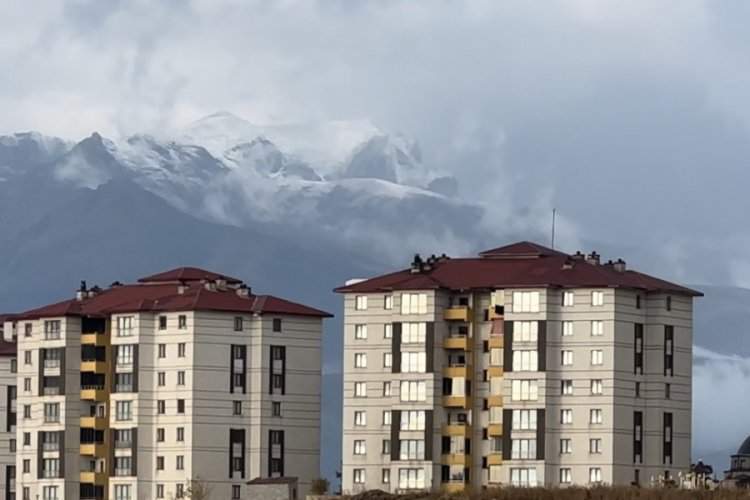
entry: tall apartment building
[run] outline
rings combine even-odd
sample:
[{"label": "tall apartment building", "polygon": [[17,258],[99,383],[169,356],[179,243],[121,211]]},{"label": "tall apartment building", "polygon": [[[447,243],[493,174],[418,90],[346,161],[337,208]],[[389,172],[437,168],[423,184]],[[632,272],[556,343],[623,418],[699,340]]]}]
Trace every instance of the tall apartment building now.
[{"label": "tall apartment building", "polygon": [[701,293],[628,269],[623,261],[602,263],[597,253],[569,255],[525,241],[481,253],[478,258],[416,257],[409,269],[366,280],[352,280],[335,291],[345,294],[344,367],[343,490],[353,492],[370,489],[397,491],[438,488],[450,491],[473,490],[500,485],[647,484],[651,477],[675,474],[691,465],[692,299]]},{"label": "tall apartment building", "polygon": [[213,498],[243,499],[245,482],[256,477],[299,476],[301,491],[319,474],[321,345],[322,320],[330,314],[276,297],[255,294],[238,279],[194,268],[181,268],[144,278],[131,285],[113,284],[107,289],[81,287],[74,298],[19,314],[6,321],[5,328],[15,330],[18,340],[18,364],[16,490],[21,499],[99,499],[132,500],[183,497],[188,480],[199,480],[212,489]]},{"label": "tall apartment building", "polygon": [[15,500],[16,496],[15,479],[15,472],[16,466],[15,462],[16,442],[15,432],[16,418],[16,369],[17,365],[15,340],[10,331],[5,338],[3,326],[5,316],[0,314],[0,499],[9,500]]}]

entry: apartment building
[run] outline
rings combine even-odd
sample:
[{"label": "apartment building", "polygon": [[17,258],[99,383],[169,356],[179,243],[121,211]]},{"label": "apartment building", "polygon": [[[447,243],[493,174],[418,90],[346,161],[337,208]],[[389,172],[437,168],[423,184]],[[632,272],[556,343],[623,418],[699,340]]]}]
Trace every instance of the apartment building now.
[{"label": "apartment building", "polygon": [[18,337],[16,490],[22,499],[104,499],[127,500],[179,498],[186,494],[188,481],[199,480],[211,489],[213,498],[244,499],[244,483],[256,477],[298,476],[301,491],[319,474],[321,347],[322,321],[329,313],[269,295],[257,295],[238,279],[195,268],[180,268],[140,279],[136,284],[124,285],[116,281],[107,290],[82,284],[75,297],[11,317],[4,325]]},{"label": "apartment building", "polygon": [[477,258],[415,257],[409,269],[365,280],[352,280],[336,290],[345,296],[344,344],[343,490],[350,492],[381,488],[392,492],[424,489],[473,490],[502,485],[534,485],[647,484],[651,477],[675,475],[691,465],[692,300],[701,293],[626,268],[624,260],[602,262],[597,253],[568,255],[527,241],[482,252]]},{"label": "apartment building", "polygon": [[15,473],[16,465],[15,461],[16,443],[15,429],[16,421],[16,369],[17,365],[15,340],[9,331],[6,339],[3,326],[5,315],[0,315],[0,498],[7,500],[15,500],[16,496],[15,479]]}]

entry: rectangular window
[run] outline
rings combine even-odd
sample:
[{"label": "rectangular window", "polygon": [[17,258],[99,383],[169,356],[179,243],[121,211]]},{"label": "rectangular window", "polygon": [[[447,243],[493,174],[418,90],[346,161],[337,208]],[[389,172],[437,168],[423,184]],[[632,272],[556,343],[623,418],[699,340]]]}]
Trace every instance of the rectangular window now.
[{"label": "rectangular window", "polygon": [[670,325],[664,325],[664,376],[674,376],[674,327]]},{"label": "rectangular window", "polygon": [[512,410],[512,430],[537,430],[537,410]]},{"label": "rectangular window", "polygon": [[411,321],[411,323],[402,323],[402,336],[401,340],[402,344],[424,344],[426,340],[426,323],[422,322],[416,323]]},{"label": "rectangular window", "polygon": [[43,500],[58,500],[58,486],[44,486],[43,489]]},{"label": "rectangular window", "polygon": [[181,329],[187,329],[187,316],[185,315],[179,315],[178,318],[178,328]]},{"label": "rectangular window", "polygon": [[31,405],[24,405],[23,408],[24,419],[30,419],[31,417]]},{"label": "rectangular window", "polygon": [[184,414],[185,412],[185,400],[183,399],[178,399],[177,402],[177,413],[180,414]]},{"label": "rectangular window", "polygon": [[601,454],[602,446],[602,440],[599,438],[595,438],[593,439],[589,439],[589,453],[594,454]]},{"label": "rectangular window", "polygon": [[525,371],[538,371],[538,354],[536,350],[513,350],[513,365],[512,369],[514,372]]},{"label": "rectangular window", "polygon": [[602,366],[603,364],[603,351],[601,350],[591,350],[591,365],[594,366]]},{"label": "rectangular window", "polygon": [[400,388],[400,400],[403,402],[409,402],[426,401],[426,382],[422,381],[401,381]]},{"label": "rectangular window", "polygon": [[405,293],[401,295],[401,315],[416,314],[427,314],[427,294],[411,294]]},{"label": "rectangular window", "polygon": [[666,299],[666,309],[667,311],[671,311],[672,309],[672,298],[671,296],[667,296]]},{"label": "rectangular window", "polygon": [[382,425],[385,426],[390,426],[391,424],[391,414],[390,410],[384,410],[382,413]]},{"label": "rectangular window", "polygon": [[178,346],[178,357],[185,357],[186,355],[186,344],[184,343],[179,343]]},{"label": "rectangular window", "polygon": [[30,473],[30,460],[28,459],[24,459],[23,462],[23,473]]},{"label": "rectangular window", "polygon": [[392,384],[389,380],[389,382],[384,382],[383,385],[383,396],[385,397],[389,397],[391,396],[392,388]]},{"label": "rectangular window", "polygon": [[663,463],[671,465],[672,463],[673,417],[673,413],[665,412],[663,416]]},{"label": "rectangular window", "polygon": [[667,383],[665,385],[665,399],[671,399],[671,384]]},{"label": "rectangular window", "polygon": [[117,336],[122,337],[133,336],[133,316],[128,316],[126,317],[117,317]]},{"label": "rectangular window", "polygon": [[603,306],[604,304],[604,293],[601,291],[592,291],[591,296],[591,305],[594,306]]},{"label": "rectangular window", "polygon": [[573,364],[573,351],[571,350],[565,350],[561,351],[561,365],[564,366],[572,366]]},{"label": "rectangular window", "polygon": [[425,445],[424,440],[400,440],[399,447],[399,460],[424,460],[425,456]]},{"label": "rectangular window", "polygon": [[31,391],[31,379],[29,378],[24,378],[24,391],[28,392]]},{"label": "rectangular window", "polygon": [[401,352],[401,373],[426,373],[426,352]]},{"label": "rectangular window", "polygon": [[16,360],[15,358],[10,360],[10,372],[13,373],[17,373],[17,358]]},{"label": "rectangular window", "polygon": [[133,373],[115,373],[115,392],[122,393],[133,392]]},{"label": "rectangular window", "polygon": [[176,441],[179,442],[184,442],[184,427],[178,427],[176,430]]},{"label": "rectangular window", "polygon": [[243,331],[243,319],[241,316],[238,316],[234,317],[234,331]]},{"label": "rectangular window", "polygon": [[162,484],[157,484],[156,487],[156,498],[159,499],[163,499],[164,497],[164,485]]},{"label": "rectangular window", "polygon": [[573,322],[571,321],[563,321],[562,324],[562,336],[572,336],[573,334]]},{"label": "rectangular window", "polygon": [[159,471],[163,471],[165,468],[165,461],[163,456],[157,456],[156,459],[156,470]]},{"label": "rectangular window", "polygon": [[367,296],[361,295],[359,295],[355,297],[355,310],[366,310],[367,308]]},{"label": "rectangular window", "polygon": [[534,401],[538,399],[538,386],[536,380],[512,380],[512,392],[511,399],[514,401]]},{"label": "rectangular window", "polygon": [[25,323],[24,326],[24,336],[26,337],[30,337],[32,336],[33,326],[31,323]]},{"label": "rectangular window", "polygon": [[165,440],[165,429],[163,428],[157,428],[157,432],[156,434],[157,438],[157,442],[164,442]]},{"label": "rectangular window", "polygon": [[388,295],[384,296],[384,309],[387,310],[392,310],[393,308],[393,296],[391,295]]},{"label": "rectangular window", "polygon": [[640,323],[636,323],[634,326],[634,374],[643,374],[644,360],[644,325]]},{"label": "rectangular window", "polygon": [[538,322],[534,321],[514,321],[513,341],[518,342],[537,342],[538,338]]},{"label": "rectangular window", "polygon": [[562,438],[564,439],[560,439],[560,454],[568,454],[572,453],[572,443],[571,439],[567,438]]},{"label": "rectangular window", "polygon": [[421,431],[425,430],[425,411],[421,410],[401,410],[401,417],[400,430],[405,431]]},{"label": "rectangular window", "polygon": [[560,423],[563,424],[572,424],[572,409],[562,409],[560,412],[561,417],[560,418]]},{"label": "rectangular window", "polygon": [[61,321],[59,320],[44,321],[44,331],[46,340],[53,340],[61,338]]},{"label": "rectangular window", "polygon": [[602,481],[602,475],[601,468],[590,468],[589,471],[589,479],[590,483],[594,484],[599,483]]},{"label": "rectangular window", "polygon": [[272,402],[272,416],[276,417],[280,417],[281,415],[281,403],[279,402]]},{"label": "rectangular window", "polygon": [[355,339],[357,339],[362,340],[367,339],[367,325],[359,324],[355,326]]},{"label": "rectangular window", "polygon": [[640,294],[637,294],[636,297],[636,309],[641,309],[642,305],[641,304],[642,298]]},{"label": "rectangular window", "polygon": [[512,468],[510,471],[510,485],[518,487],[537,487],[537,472],[535,468]]},{"label": "rectangular window", "polygon": [[571,469],[569,468],[561,468],[560,471],[560,483],[563,484],[571,484],[572,482],[572,476]]},{"label": "rectangular window", "polygon": [[176,470],[184,470],[184,456],[180,455],[179,454],[176,458]]},{"label": "rectangular window", "polygon": [[382,469],[382,483],[385,484],[389,484],[390,482],[390,469]]},{"label": "rectangular window", "polygon": [[167,317],[162,315],[163,316],[159,316],[159,330],[166,330],[167,326]]},{"label": "rectangular window", "polygon": [[117,365],[132,365],[134,357],[134,345],[116,345],[116,361]]},{"label": "rectangular window", "polygon": [[635,411],[633,415],[633,463],[642,463],[643,426],[643,413],[639,411]]},{"label": "rectangular window", "polygon": [[392,337],[392,330],[393,332],[392,324],[385,324],[384,327],[384,338],[387,339],[391,339]]},{"label": "rectangular window", "polygon": [[24,354],[24,361],[25,365],[31,365],[32,363],[32,352],[30,351],[25,351]]},{"label": "rectangular window", "polygon": [[604,325],[603,321],[592,321],[591,324],[591,335],[594,336],[602,336],[604,333]]},{"label": "rectangular window", "polygon": [[185,384],[185,371],[178,371],[177,374],[177,385],[180,386],[184,386]]},{"label": "rectangular window", "polygon": [[514,313],[520,313],[524,312],[531,313],[538,313],[540,309],[540,295],[538,291],[529,291],[525,292],[515,291],[512,296],[512,309]]},{"label": "rectangular window", "polygon": [[241,415],[242,413],[242,401],[234,401],[233,404],[233,415]]},{"label": "rectangular window", "polygon": [[59,403],[44,403],[44,423],[52,423],[59,422],[60,416],[60,407]]},{"label": "rectangular window", "polygon": [[365,455],[366,453],[366,448],[365,441],[363,440],[356,440],[354,441],[353,454],[356,455]]},{"label": "rectangular window", "polygon": [[354,425],[357,426],[365,426],[366,424],[366,413],[363,411],[355,411],[354,414]]},{"label": "rectangular window", "polygon": [[562,297],[562,303],[563,307],[570,307],[574,306],[574,292],[572,291],[564,291]]},{"label": "rectangular window", "polygon": [[158,372],[157,377],[157,385],[161,387],[166,385],[166,372]]},{"label": "rectangular window", "polygon": [[573,395],[573,384],[572,380],[561,380],[561,395]]},{"label": "rectangular window", "polygon": [[354,387],[354,396],[357,397],[366,397],[367,395],[367,387],[365,382],[355,382]]},{"label": "rectangular window", "polygon": [[157,414],[162,414],[162,415],[166,413],[166,405],[164,400],[158,400],[157,403]]},{"label": "rectangular window", "polygon": [[240,500],[241,496],[241,485],[232,485],[232,500]]},{"label": "rectangular window", "polygon": [[116,421],[127,421],[132,419],[132,401],[116,401]]},{"label": "rectangular window", "polygon": [[115,485],[115,500],[131,500],[131,485]]},{"label": "rectangular window", "polygon": [[603,392],[603,384],[602,380],[591,380],[590,389],[591,394],[594,395],[601,395]]},{"label": "rectangular window", "polygon": [[641,396],[641,383],[639,382],[635,382],[635,396],[636,398],[640,398]]},{"label": "rectangular window", "polygon": [[274,318],[272,322],[272,331],[275,332],[281,332],[282,330],[282,319],[280,318]]},{"label": "rectangular window", "polygon": [[184,485],[180,483],[176,485],[176,489],[175,494],[176,498],[183,498],[184,496]]},{"label": "rectangular window", "polygon": [[590,412],[590,416],[589,423],[592,424],[602,424],[603,418],[601,409],[591,409]]},{"label": "rectangular window", "polygon": [[366,353],[355,353],[355,357],[354,362],[355,368],[367,368],[367,357]]},{"label": "rectangular window", "polygon": [[359,468],[353,470],[353,483],[356,484],[364,484],[365,482],[365,469],[359,469]]},{"label": "rectangular window", "polygon": [[132,475],[132,457],[120,457],[116,456],[114,460],[115,464],[115,476],[128,476]]},{"label": "rectangular window", "polygon": [[392,354],[390,353],[384,353],[383,358],[383,367],[387,368],[391,368],[392,366]]},{"label": "rectangular window", "polygon": [[158,344],[158,358],[162,359],[166,357],[166,344]]},{"label": "rectangular window", "polygon": [[399,468],[399,481],[398,488],[401,490],[420,490],[425,489],[425,473],[423,468]]}]

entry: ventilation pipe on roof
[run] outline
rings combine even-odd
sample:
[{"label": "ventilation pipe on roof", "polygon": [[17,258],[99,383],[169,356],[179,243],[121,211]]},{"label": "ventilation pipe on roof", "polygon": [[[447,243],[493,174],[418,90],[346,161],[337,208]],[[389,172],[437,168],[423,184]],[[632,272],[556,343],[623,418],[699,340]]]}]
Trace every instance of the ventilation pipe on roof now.
[{"label": "ventilation pipe on roof", "polygon": [[574,260],[584,260],[585,258],[584,254],[580,251],[576,251],[576,253],[570,256]]},{"label": "ventilation pipe on roof", "polygon": [[587,264],[588,263],[592,265],[599,265],[600,263],[600,255],[596,252],[594,251],[586,257]]},{"label": "ventilation pipe on roof", "polygon": [[184,281],[180,281],[180,282],[177,289],[177,293],[181,295],[184,294],[185,294],[189,287],[188,286]]},{"label": "ventilation pipe on roof", "polygon": [[421,257],[420,254],[415,254],[414,258],[411,264],[411,269],[410,269],[412,274],[416,274],[420,273],[423,269],[424,262]]},{"label": "ventilation pipe on roof", "polygon": [[622,259],[621,258],[616,261],[615,261],[613,266],[615,271],[622,273],[626,272],[626,262]]},{"label": "ventilation pipe on roof", "polygon": [[572,258],[568,258],[563,264],[562,269],[564,270],[568,270],[573,269],[574,265],[574,262]]},{"label": "ventilation pipe on roof", "polygon": [[250,289],[247,285],[243,284],[241,284],[236,290],[237,296],[245,298],[249,297],[250,293]]},{"label": "ventilation pipe on roof", "polygon": [[87,291],[87,296],[88,298],[92,298],[98,295],[102,290],[100,287],[95,285],[94,287]]},{"label": "ventilation pipe on roof", "polygon": [[226,291],[228,287],[227,286],[227,281],[224,279],[217,279],[215,282],[216,289],[220,290],[221,291]]},{"label": "ventilation pipe on roof", "polygon": [[119,281],[114,281],[114,282],[110,284],[110,288],[114,288],[117,287],[122,286],[122,283]]},{"label": "ventilation pipe on roof", "polygon": [[215,291],[217,290],[217,286],[216,282],[212,281],[206,281],[204,284],[204,288],[207,290],[211,291]]},{"label": "ventilation pipe on roof", "polygon": [[80,286],[76,294],[76,300],[81,301],[87,298],[87,285],[85,280],[80,281]]}]

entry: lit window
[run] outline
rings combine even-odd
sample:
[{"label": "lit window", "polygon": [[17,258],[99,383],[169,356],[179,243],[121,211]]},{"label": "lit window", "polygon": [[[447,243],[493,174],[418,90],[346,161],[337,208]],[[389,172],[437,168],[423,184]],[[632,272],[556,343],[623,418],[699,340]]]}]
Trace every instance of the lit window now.
[{"label": "lit window", "polygon": [[538,322],[534,321],[518,321],[514,323],[513,340],[517,342],[537,342],[538,338]]},{"label": "lit window", "polygon": [[563,293],[563,304],[562,302],[563,307],[570,307],[574,305],[574,292],[570,291],[566,291],[564,292]]},{"label": "lit window", "polygon": [[355,440],[354,443],[354,449],[353,451],[354,455],[365,455],[366,453],[366,448],[365,441],[363,440]]},{"label": "lit window", "polygon": [[354,469],[353,472],[353,483],[356,484],[364,484],[365,482],[365,469]]},{"label": "lit window", "polygon": [[591,483],[600,483],[602,480],[602,475],[601,468],[590,468],[589,471],[590,479],[589,479]]},{"label": "lit window", "polygon": [[602,380],[591,380],[591,394],[594,395],[601,395],[603,391],[603,385]]},{"label": "lit window", "polygon": [[563,321],[562,324],[562,336],[572,336],[573,334],[573,322],[569,321]]},{"label": "lit window", "polygon": [[354,414],[354,418],[355,426],[365,426],[366,424],[366,413],[363,411],[355,411]]},{"label": "lit window", "polygon": [[591,353],[591,365],[595,366],[599,366],[603,365],[603,351],[601,350],[592,350]]},{"label": "lit window", "polygon": [[591,409],[590,412],[590,418],[589,422],[592,424],[601,424],[603,419],[602,414],[602,410],[600,409]]},{"label": "lit window", "polygon": [[514,401],[529,401],[538,399],[538,386],[536,380],[512,380],[512,395],[511,399]]},{"label": "lit window", "polygon": [[510,483],[512,486],[523,487],[533,487],[537,486],[537,472],[535,468],[512,468],[510,471]]},{"label": "lit window", "polygon": [[383,367],[387,368],[391,368],[392,366],[392,354],[390,353],[384,353],[383,360]]},{"label": "lit window", "polygon": [[426,401],[426,382],[422,381],[401,381],[400,388],[400,399],[402,402],[415,401]]},{"label": "lit window", "polygon": [[401,468],[399,471],[399,481],[398,488],[402,490],[418,490],[425,489],[425,473],[423,468]]},{"label": "lit window", "polygon": [[355,339],[367,339],[367,325],[359,324],[355,326]]},{"label": "lit window", "polygon": [[426,373],[426,352],[401,352],[401,373]]},{"label": "lit window", "polygon": [[512,309],[514,313],[519,313],[523,312],[536,313],[540,311],[540,295],[538,291],[530,291],[526,292],[513,292],[512,299],[513,300]]},{"label": "lit window", "polygon": [[569,366],[573,365],[573,351],[571,350],[565,350],[561,351],[561,364],[564,366]]},{"label": "lit window", "polygon": [[427,314],[427,294],[409,294],[405,293],[401,295],[401,315],[414,314]]},{"label": "lit window", "polygon": [[354,392],[355,397],[366,397],[367,393],[367,387],[365,382],[355,382],[354,387]]},{"label": "lit window", "polygon": [[573,416],[572,411],[571,409],[562,409],[560,413],[561,416],[560,419],[561,424],[572,424],[572,419],[573,421],[572,414]]},{"label": "lit window", "polygon": [[383,396],[385,397],[389,397],[391,396],[392,386],[391,382],[384,382],[383,385]]},{"label": "lit window", "polygon": [[572,380],[562,380],[561,383],[561,394],[564,395],[572,395],[573,393],[573,384]]},{"label": "lit window", "polygon": [[133,335],[133,316],[129,316],[125,317],[117,317],[117,336],[121,337]]},{"label": "lit window", "polygon": [[384,298],[384,309],[388,310],[392,310],[393,308],[393,296],[391,295],[386,295]]},{"label": "lit window", "polygon": [[599,454],[601,453],[602,445],[602,440],[598,438],[594,438],[596,439],[590,439],[589,442],[589,452],[592,454]]},{"label": "lit window", "polygon": [[355,368],[367,368],[367,355],[364,353],[355,353],[355,360],[354,358],[355,364]]},{"label": "lit window", "polygon": [[392,338],[392,333],[393,329],[392,328],[392,324],[385,324],[384,327],[384,337],[385,339],[389,339]]},{"label": "lit window", "polygon": [[512,430],[537,430],[537,410],[512,410]]},{"label": "lit window", "polygon": [[562,438],[564,439],[560,439],[560,454],[568,454],[572,453],[572,443],[571,439],[567,438]]},{"label": "lit window", "polygon": [[425,456],[425,444],[424,440],[417,440],[414,439],[410,440],[400,440],[399,447],[399,460],[424,460]]},{"label": "lit window", "polygon": [[513,350],[513,366],[512,370],[515,372],[530,371],[537,371],[538,367],[538,352],[535,350]]},{"label": "lit window", "polygon": [[405,431],[423,431],[425,428],[425,411],[421,410],[402,410],[401,415],[400,430]]},{"label": "lit window", "polygon": [[358,310],[366,310],[367,308],[367,296],[359,295],[355,297],[355,309]]},{"label": "lit window", "polygon": [[561,468],[560,471],[560,483],[563,484],[570,484],[572,481],[572,476],[571,469],[569,468]]},{"label": "lit window", "polygon": [[402,336],[401,340],[402,344],[421,344],[425,343],[426,337],[426,323],[402,323]]},{"label": "lit window", "polygon": [[385,426],[390,426],[391,424],[391,414],[390,410],[384,410],[382,414],[382,424]]},{"label": "lit window", "polygon": [[592,321],[591,324],[591,335],[594,336],[602,336],[604,333],[604,325],[603,321]]},{"label": "lit window", "polygon": [[603,306],[604,304],[604,293],[601,291],[592,291],[591,296],[591,302],[592,306]]}]

